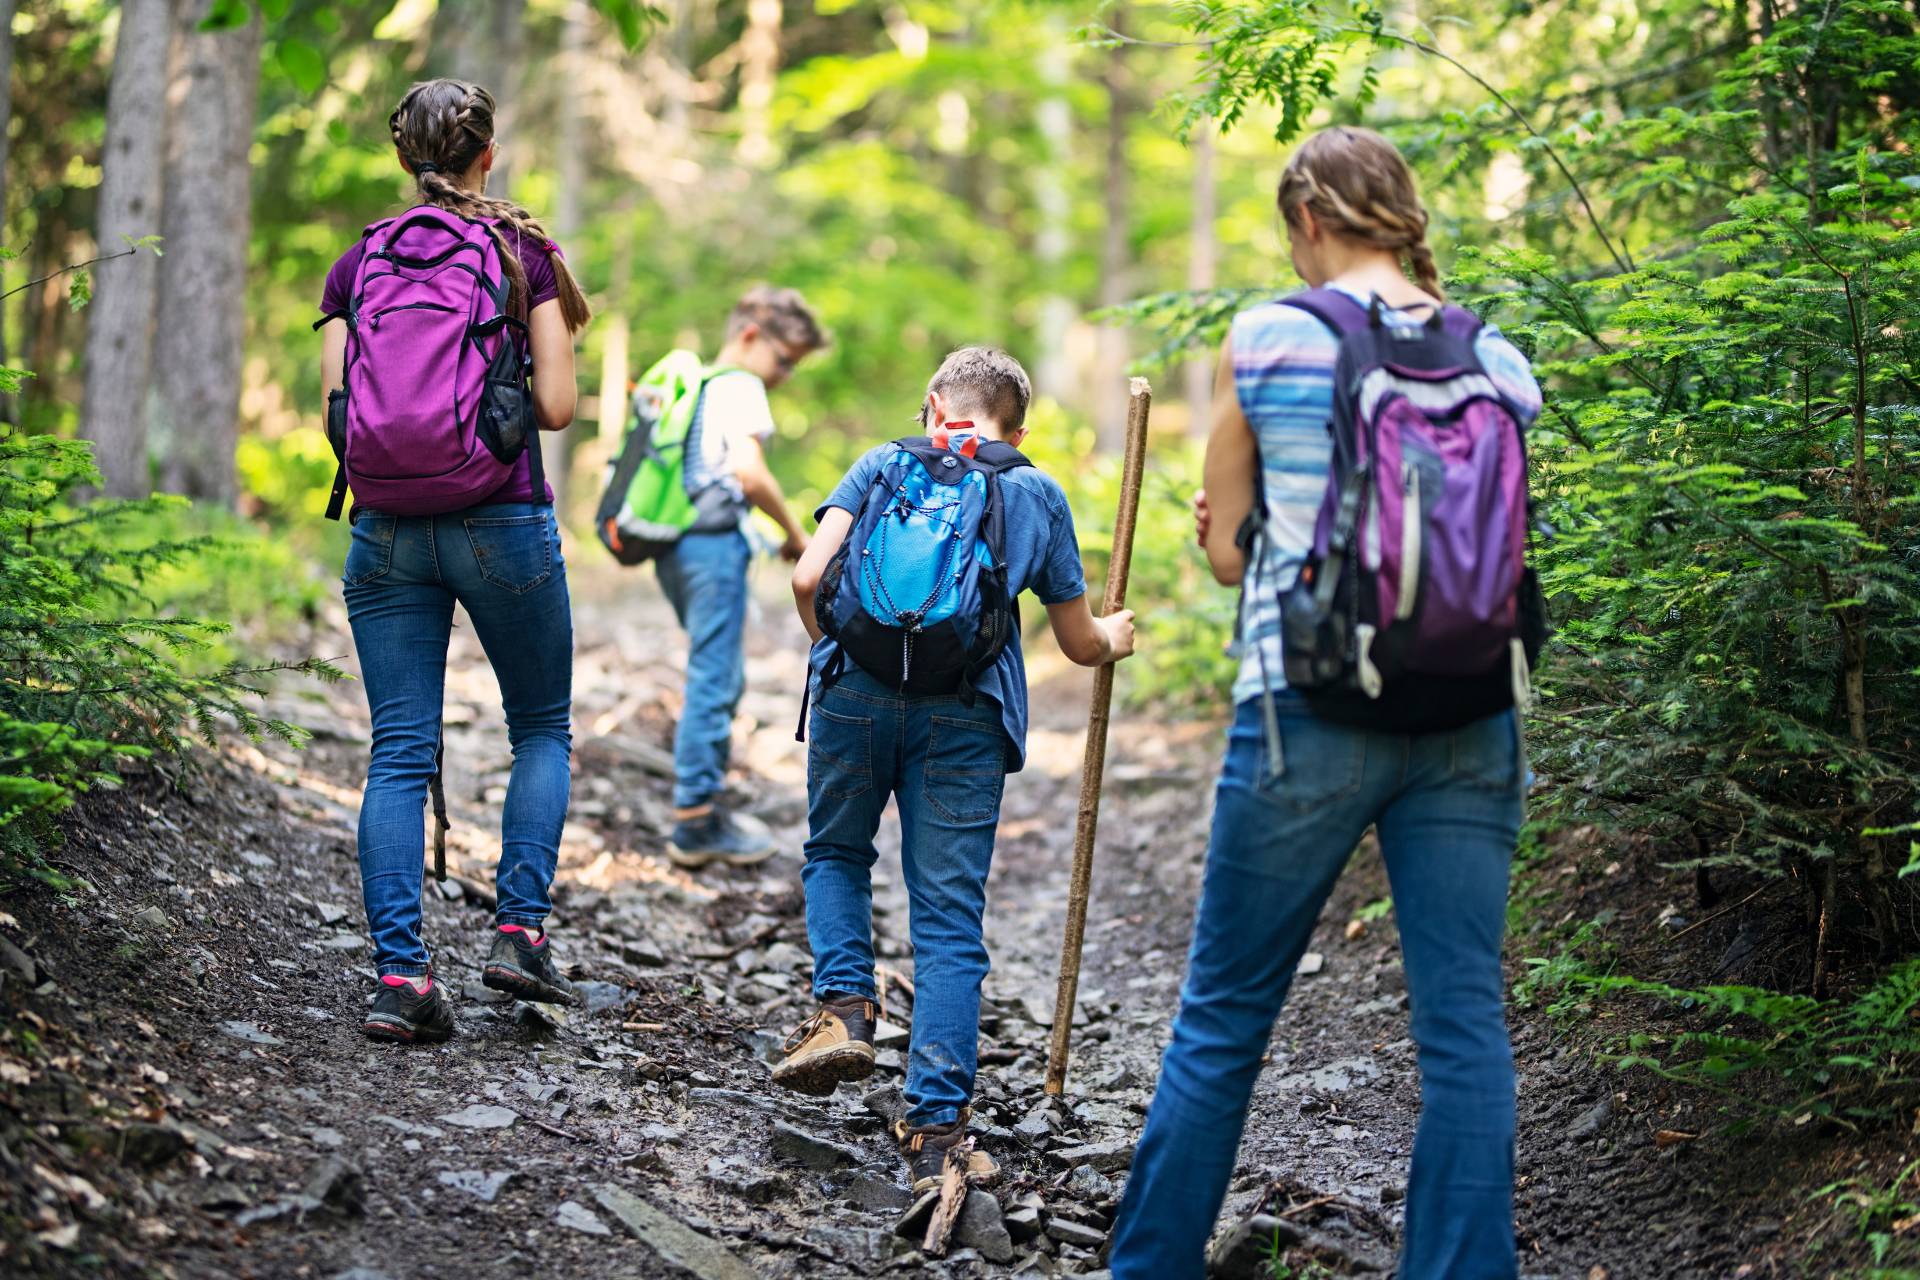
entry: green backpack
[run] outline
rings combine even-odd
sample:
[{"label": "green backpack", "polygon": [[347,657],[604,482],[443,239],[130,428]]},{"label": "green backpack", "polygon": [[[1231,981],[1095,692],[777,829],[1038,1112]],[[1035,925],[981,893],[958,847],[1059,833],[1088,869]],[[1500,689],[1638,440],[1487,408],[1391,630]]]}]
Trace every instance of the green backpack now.
[{"label": "green backpack", "polygon": [[698,514],[685,482],[685,450],[688,434],[707,382],[732,367],[706,365],[695,351],[675,350],[663,357],[643,375],[633,394],[630,424],[621,452],[610,468],[608,481],[594,522],[599,539],[622,564],[640,564],[669,550],[693,524]]}]

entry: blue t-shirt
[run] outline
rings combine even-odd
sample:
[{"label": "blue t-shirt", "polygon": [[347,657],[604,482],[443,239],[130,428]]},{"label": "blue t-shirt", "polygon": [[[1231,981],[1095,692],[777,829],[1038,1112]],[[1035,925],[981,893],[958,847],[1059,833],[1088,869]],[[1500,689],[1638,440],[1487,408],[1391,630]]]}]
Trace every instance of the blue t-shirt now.
[{"label": "blue t-shirt", "polygon": [[[1000,485],[1005,507],[1004,548],[1010,591],[1016,596],[1030,589],[1044,605],[1069,602],[1085,594],[1086,582],[1073,522],[1065,494],[1055,480],[1033,467],[1021,467],[1001,473]],[[1024,766],[1028,710],[1027,684],[1018,627],[1006,646],[976,684],[977,692],[994,700],[1001,710],[1003,724],[1011,745],[1009,772],[1017,772]],[[831,507],[857,514],[880,470],[898,449],[889,443],[870,450],[850,470],[815,514],[816,523]],[[815,674],[824,669],[838,645],[825,636],[812,648],[811,669]]]}]

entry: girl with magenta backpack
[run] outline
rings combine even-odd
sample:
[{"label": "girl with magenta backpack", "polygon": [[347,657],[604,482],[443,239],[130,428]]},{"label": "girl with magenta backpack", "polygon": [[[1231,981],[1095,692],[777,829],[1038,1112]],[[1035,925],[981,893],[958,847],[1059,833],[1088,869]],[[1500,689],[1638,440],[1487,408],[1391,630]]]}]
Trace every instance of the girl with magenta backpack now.
[{"label": "girl with magenta backpack", "polygon": [[1197,527],[1215,577],[1242,586],[1242,661],[1182,999],[1116,1225],[1111,1270],[1123,1280],[1200,1278],[1274,1021],[1325,900],[1365,829],[1375,827],[1391,885],[1419,1058],[1422,1102],[1407,1194],[1399,1280],[1508,1280],[1517,1274],[1512,1205],[1515,1092],[1500,959],[1510,861],[1522,815],[1525,767],[1516,709],[1545,628],[1538,590],[1525,563],[1527,520],[1524,436],[1541,402],[1526,358],[1468,311],[1445,306],[1412,173],[1389,141],[1365,129],[1332,128],[1307,139],[1287,164],[1277,191],[1296,269],[1309,291],[1237,314],[1222,352]]},{"label": "girl with magenta backpack", "polygon": [[421,936],[424,857],[423,805],[433,795],[440,844],[446,824],[438,783],[446,655],[456,602],[462,605],[499,681],[513,760],[503,817],[494,938],[482,982],[527,1000],[573,1003],[544,928],[570,786],[572,618],[551,490],[542,471],[539,434],[568,427],[576,407],[573,338],[590,317],[585,300],[557,247],[527,211],[485,191],[497,153],[494,98],[478,85],[443,79],[413,85],[388,120],[399,164],[417,181],[417,204],[368,228],[328,272],[321,306],[328,435],[341,464],[328,513],[335,519],[348,489],[354,496],[343,592],[372,716],[371,758],[357,832],[363,891],[380,984],[363,1029],[374,1040],[421,1044],[449,1038],[455,1019]]}]

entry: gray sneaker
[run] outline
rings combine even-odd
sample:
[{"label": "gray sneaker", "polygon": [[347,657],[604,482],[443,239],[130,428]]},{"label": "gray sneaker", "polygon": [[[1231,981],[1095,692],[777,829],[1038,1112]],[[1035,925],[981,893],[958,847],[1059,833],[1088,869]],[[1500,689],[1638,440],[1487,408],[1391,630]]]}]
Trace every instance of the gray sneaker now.
[{"label": "gray sneaker", "polygon": [[720,805],[715,805],[707,815],[676,823],[666,851],[669,859],[677,865],[688,868],[699,868],[715,862],[737,866],[757,865],[771,857],[775,849],[773,837],[765,825],[750,817],[733,815]]}]

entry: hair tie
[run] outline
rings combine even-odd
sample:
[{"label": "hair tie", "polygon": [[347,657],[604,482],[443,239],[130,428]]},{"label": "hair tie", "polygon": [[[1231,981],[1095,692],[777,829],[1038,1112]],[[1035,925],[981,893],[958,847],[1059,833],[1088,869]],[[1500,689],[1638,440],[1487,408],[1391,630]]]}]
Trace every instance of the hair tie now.
[{"label": "hair tie", "polygon": [[439,166],[430,162],[426,162],[415,165],[414,172],[416,177],[420,177],[430,173],[437,173],[442,171]]}]

